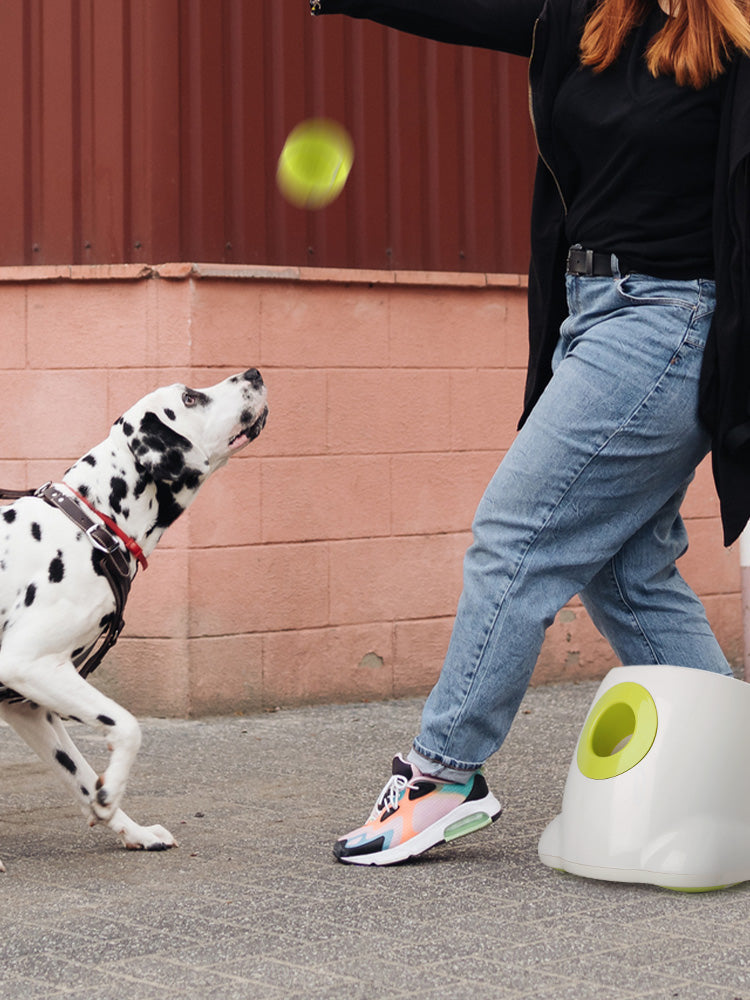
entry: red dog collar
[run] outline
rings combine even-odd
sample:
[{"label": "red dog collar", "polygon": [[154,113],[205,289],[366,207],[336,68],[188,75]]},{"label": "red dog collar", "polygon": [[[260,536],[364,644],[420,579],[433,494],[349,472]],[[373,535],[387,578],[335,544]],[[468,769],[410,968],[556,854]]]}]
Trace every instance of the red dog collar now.
[{"label": "red dog collar", "polygon": [[115,522],[107,515],[103,513],[90,504],[86,498],[71,487],[68,487],[81,502],[82,502],[105,523],[105,524],[123,543],[128,551],[133,555],[144,570],[148,568],[148,563],[142,549],[134,539],[123,532]]}]

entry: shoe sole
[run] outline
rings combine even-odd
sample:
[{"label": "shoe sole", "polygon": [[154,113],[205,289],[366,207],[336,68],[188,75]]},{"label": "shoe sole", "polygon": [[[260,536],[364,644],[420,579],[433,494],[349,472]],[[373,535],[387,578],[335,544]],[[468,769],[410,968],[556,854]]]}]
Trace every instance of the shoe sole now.
[{"label": "shoe sole", "polygon": [[484,799],[467,802],[457,807],[440,820],[405,842],[389,849],[368,854],[336,857],[341,863],[369,866],[385,866],[394,864],[422,854],[433,847],[452,841],[490,825],[498,819],[502,811],[499,801],[490,793]]}]

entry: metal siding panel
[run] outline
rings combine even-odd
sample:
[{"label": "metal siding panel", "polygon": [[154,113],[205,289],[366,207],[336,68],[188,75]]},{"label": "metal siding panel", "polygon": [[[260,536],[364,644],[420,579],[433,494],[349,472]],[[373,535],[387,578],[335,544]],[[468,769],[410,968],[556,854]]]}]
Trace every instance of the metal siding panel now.
[{"label": "metal siding panel", "polygon": [[[0,36],[6,139],[0,160],[4,229],[0,244],[0,263],[42,263],[193,260],[332,266],[521,272],[528,261],[528,216],[536,151],[527,118],[526,63],[490,52],[443,46],[343,17],[311,19],[295,0],[7,0],[0,7]],[[285,203],[275,185],[275,165],[285,137],[295,124],[312,115],[336,118],[351,131],[355,144],[355,168],[341,197],[324,211],[304,212]]]},{"label": "metal siding panel", "polygon": [[[306,112],[312,117],[329,117],[341,123],[351,132],[353,127],[351,109],[355,100],[349,87],[341,83],[350,79],[351,67],[348,50],[346,26],[340,18],[334,20],[330,31],[324,34],[316,32],[306,35],[305,88],[310,100]],[[324,210],[308,212],[308,260],[311,265],[322,265],[329,262],[340,262],[352,259],[348,239],[348,221],[352,213],[352,190],[348,183],[339,198]]]},{"label": "metal siding panel", "polygon": [[485,53],[465,48],[462,52],[462,85],[458,98],[461,108],[461,127],[457,139],[464,153],[463,183],[458,194],[462,222],[463,245],[459,251],[464,269],[472,270],[480,248],[487,252],[494,247],[494,227],[492,217],[496,179],[495,166],[486,146],[486,137],[490,132],[492,122],[491,73]]},{"label": "metal siding panel", "polygon": [[130,0],[128,33],[130,41],[128,56],[129,76],[125,98],[130,120],[126,125],[128,156],[124,245],[125,259],[137,262],[157,262],[176,259],[179,255],[181,231],[180,180],[180,64],[179,53],[180,23],[179,0]]},{"label": "metal siding panel", "polygon": [[228,122],[231,162],[229,181],[231,197],[231,208],[227,215],[228,239],[232,246],[226,250],[228,259],[239,262],[254,263],[271,262],[272,233],[279,228],[274,218],[272,201],[275,194],[273,157],[270,152],[272,145],[273,102],[270,46],[269,42],[273,5],[263,4],[259,10],[241,0],[233,0],[229,10],[230,21],[228,50],[230,83],[233,97]]},{"label": "metal siding panel", "polygon": [[536,151],[528,116],[528,96],[525,64],[519,59],[505,57],[501,66],[501,106],[503,110],[496,132],[499,138],[498,163],[500,210],[503,244],[498,250],[499,264],[498,270],[509,271],[516,270],[523,271],[527,268],[529,253],[529,219]]},{"label": "metal siding panel", "polygon": [[[126,188],[126,129],[128,122],[125,95],[130,82],[125,79],[126,64],[124,21],[125,15],[123,0],[89,0],[81,6],[79,54],[80,52],[78,111],[81,123],[75,154],[80,165],[78,178],[81,192],[80,218],[76,222],[75,262],[117,262],[126,255],[124,239],[125,202],[129,194]],[[114,107],[120,113],[111,114]]]},{"label": "metal siding panel", "polygon": [[359,266],[380,269],[390,267],[390,233],[392,217],[389,195],[389,166],[391,150],[387,126],[387,106],[383,97],[387,88],[385,32],[358,20],[350,25],[348,51],[350,55],[349,89],[352,95],[351,128],[355,149],[355,160],[348,186],[350,210],[347,216],[348,238],[348,259],[360,262]]},{"label": "metal siding panel", "polygon": [[[270,94],[271,121],[268,135],[270,145],[262,152],[274,166],[287,135],[298,122],[312,114],[312,102],[306,86],[308,78],[307,66],[308,54],[311,43],[306,16],[300,16],[299,4],[283,1],[271,5],[269,61],[267,83]],[[281,199],[275,186],[268,192],[270,251],[271,262],[308,264],[309,230],[309,214],[291,206]]]},{"label": "metal siding panel", "polygon": [[[261,158],[257,153],[261,149],[264,126],[262,113],[263,101],[252,100],[254,95],[262,91],[262,50],[257,44],[258,26],[249,15],[247,4],[233,0],[228,9],[225,28],[227,60],[224,80],[231,100],[225,114],[229,141],[227,153],[225,185],[227,193],[225,211],[225,260],[250,262],[254,242],[246,237],[252,232],[259,241],[265,242],[264,214],[262,210],[265,182]],[[249,147],[245,135],[252,139]],[[256,256],[252,262],[259,262]]]},{"label": "metal siding panel", "polygon": [[74,115],[72,59],[72,3],[66,0],[51,4],[40,0],[27,0],[31,13],[31,104],[30,155],[32,176],[31,223],[31,262],[43,264],[74,260],[73,245],[74,217],[78,207],[74,202]]},{"label": "metal siding panel", "polygon": [[185,0],[181,6],[182,66],[182,122],[183,136],[182,179],[182,216],[184,225],[180,257],[190,260],[224,260],[225,161],[226,149],[224,124],[226,115],[224,76],[225,58],[223,29],[226,1],[208,3],[203,0]]},{"label": "metal siding panel", "polygon": [[427,153],[428,235],[427,256],[428,266],[434,269],[456,271],[462,268],[461,247],[462,220],[460,211],[461,201],[460,193],[464,185],[464,146],[460,140],[461,116],[460,96],[461,90],[461,74],[460,51],[455,47],[441,47],[432,44],[425,52],[425,82],[427,94],[425,123]]},{"label": "metal siding panel", "polygon": [[1,117],[3,140],[0,144],[0,216],[2,223],[0,230],[0,264],[25,262],[29,205],[26,198],[27,146],[27,128],[30,117],[27,73],[30,43],[24,11],[19,4],[0,4],[0,36],[4,41],[4,58],[0,59],[0,94],[12,96],[16,99],[4,100]]},{"label": "metal siding panel", "polygon": [[[467,262],[470,270],[476,269],[473,262],[484,258],[499,261],[499,253],[506,244],[503,232],[503,217],[500,207],[501,191],[506,172],[496,140],[501,121],[508,113],[503,103],[499,81],[501,67],[492,53],[467,50],[467,79],[463,94],[463,101],[466,108],[466,122],[463,138],[464,146],[472,151],[467,166],[467,181],[463,195],[462,214],[466,220],[467,234]],[[505,270],[499,263],[492,270]]]},{"label": "metal siding panel", "polygon": [[388,131],[392,151],[389,166],[391,221],[390,257],[394,268],[410,268],[417,259],[427,265],[426,196],[425,189],[428,169],[423,119],[427,97],[424,78],[423,43],[410,37],[393,33],[389,35],[387,48],[389,85],[387,91]]}]

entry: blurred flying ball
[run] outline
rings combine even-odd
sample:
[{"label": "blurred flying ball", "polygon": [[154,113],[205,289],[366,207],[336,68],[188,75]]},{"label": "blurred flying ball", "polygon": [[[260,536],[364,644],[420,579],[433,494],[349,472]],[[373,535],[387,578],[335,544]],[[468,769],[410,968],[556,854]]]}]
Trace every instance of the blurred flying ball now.
[{"label": "blurred flying ball", "polygon": [[352,166],[354,155],[353,143],[347,131],[338,123],[325,119],[309,119],[299,124],[291,131],[282,149],[277,168],[277,183],[281,192],[288,201],[299,208],[313,209],[322,208],[336,199],[343,189]]}]

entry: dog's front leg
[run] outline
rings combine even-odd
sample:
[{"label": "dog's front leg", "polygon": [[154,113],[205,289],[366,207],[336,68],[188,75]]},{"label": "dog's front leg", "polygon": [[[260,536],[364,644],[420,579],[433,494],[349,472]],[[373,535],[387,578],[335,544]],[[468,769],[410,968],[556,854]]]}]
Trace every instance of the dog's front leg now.
[{"label": "dog's front leg", "polygon": [[[91,826],[104,822],[119,838],[124,847],[130,850],[141,850],[158,851],[177,846],[177,841],[167,829],[160,825],[142,826],[129,817],[121,808],[117,808],[112,816],[103,821],[92,807],[88,790],[90,781],[97,782],[96,773],[81,754],[62,721],[57,715],[47,712],[44,717],[46,722],[52,727],[57,743],[54,756],[56,762],[60,763],[59,751],[63,756],[63,770],[69,770],[68,759],[74,764],[73,783],[76,787],[74,791],[80,796],[84,814]],[[81,782],[76,781],[76,774],[83,776]]]},{"label": "dog's front leg", "polygon": [[126,710],[97,690],[80,676],[70,661],[62,662],[51,656],[46,656],[30,662],[16,661],[8,668],[5,646],[0,664],[0,681],[27,699],[60,716],[78,720],[90,727],[104,731],[110,752],[109,764],[104,773],[96,779],[90,806],[98,819],[107,823],[113,817],[122,799],[130,772],[140,745],[140,728],[136,719]]},{"label": "dog's front leg", "polygon": [[10,704],[0,704],[0,715],[71,790],[90,826],[103,822],[116,833],[126,848],[137,850],[163,850],[178,845],[169,831],[158,825],[145,827],[138,824],[118,808],[108,820],[102,820],[93,808],[96,796],[97,775],[78,749],[60,718],[53,713],[34,704],[24,703]]}]

